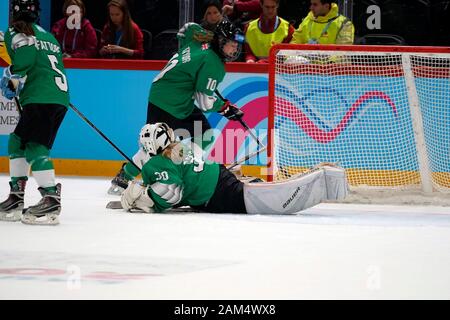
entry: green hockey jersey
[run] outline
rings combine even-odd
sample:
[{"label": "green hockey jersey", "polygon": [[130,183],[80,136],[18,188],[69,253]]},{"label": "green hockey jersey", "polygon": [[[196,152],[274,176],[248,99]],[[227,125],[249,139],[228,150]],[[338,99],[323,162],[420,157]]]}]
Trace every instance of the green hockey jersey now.
[{"label": "green hockey jersey", "polygon": [[59,44],[52,34],[46,31],[40,26],[33,24],[33,29],[36,36],[27,36],[22,33],[17,33],[13,28],[9,28],[5,36],[5,42],[7,50],[12,62],[11,72],[26,78],[25,84],[19,95],[19,100],[22,106],[32,103],[45,104],[58,104],[68,106],[69,102],[68,84],[64,67],[62,60],[62,52]]},{"label": "green hockey jersey", "polygon": [[216,163],[207,163],[194,158],[192,151],[190,151],[179,161],[173,161],[162,155],[158,155],[151,158],[142,168],[142,176],[144,184],[149,186],[148,191],[149,195],[155,203],[153,209],[156,212],[162,212],[167,209],[177,206],[184,206],[189,205],[196,206],[204,204],[211,198],[214,193],[218,181],[219,173],[219,165]]},{"label": "green hockey jersey", "polygon": [[[184,44],[174,56],[169,61],[163,69],[155,78],[150,89],[149,101],[178,119],[184,119],[191,114],[195,105],[204,112],[219,111],[225,102],[213,94],[219,84],[224,79],[225,73],[224,64],[218,55],[211,49],[209,44],[196,41],[184,40],[180,43]],[[193,24],[187,31],[199,25]]]}]

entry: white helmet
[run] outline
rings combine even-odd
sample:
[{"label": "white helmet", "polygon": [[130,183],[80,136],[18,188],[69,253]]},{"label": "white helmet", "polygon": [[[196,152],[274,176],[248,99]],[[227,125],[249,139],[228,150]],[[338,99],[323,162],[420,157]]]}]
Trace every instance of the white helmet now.
[{"label": "white helmet", "polygon": [[150,156],[154,156],[161,153],[165,149],[173,142],[175,141],[174,131],[165,123],[156,123],[154,124],[146,124],[141,130],[140,135],[139,142],[145,152],[147,152]]}]

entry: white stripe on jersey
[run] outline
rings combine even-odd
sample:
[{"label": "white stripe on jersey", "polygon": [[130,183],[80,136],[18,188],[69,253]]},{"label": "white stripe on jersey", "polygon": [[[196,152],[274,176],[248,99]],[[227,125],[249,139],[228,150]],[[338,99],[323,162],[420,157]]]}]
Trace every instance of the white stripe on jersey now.
[{"label": "white stripe on jersey", "polygon": [[217,99],[217,97],[211,96],[201,92],[199,92],[198,91],[194,93],[194,96],[197,103],[198,108],[202,110],[204,112],[211,110],[213,108],[214,104]]},{"label": "white stripe on jersey", "polygon": [[152,190],[154,192],[169,203],[169,204],[174,205],[178,204],[181,201],[183,193],[182,187],[176,184],[165,184],[158,182],[154,182],[150,187]]}]

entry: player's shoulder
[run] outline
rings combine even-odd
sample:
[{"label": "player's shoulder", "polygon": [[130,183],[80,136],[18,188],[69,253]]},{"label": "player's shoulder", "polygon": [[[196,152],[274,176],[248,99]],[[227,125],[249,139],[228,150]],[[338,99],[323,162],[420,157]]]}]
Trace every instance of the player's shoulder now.
[{"label": "player's shoulder", "polygon": [[162,155],[157,155],[150,158],[145,165],[145,167],[148,171],[153,172],[157,172],[163,170],[171,170],[174,165],[172,161],[166,157]]},{"label": "player's shoulder", "polygon": [[181,61],[183,65],[194,66],[198,66],[202,65],[206,62],[210,62],[208,64],[212,63],[209,61],[214,61],[212,54],[216,54],[209,48],[209,44],[205,43],[205,44],[197,42],[193,42],[187,45],[186,45],[180,49],[179,53],[180,57],[180,61]]},{"label": "player's shoulder", "polygon": [[28,46],[32,46],[35,44],[36,40],[35,36],[31,35],[27,35],[24,33],[19,32],[13,27],[9,27],[7,31],[4,36],[5,43],[10,46],[10,48],[14,51],[22,47]]},{"label": "player's shoulder", "polygon": [[212,40],[213,34],[212,32],[206,30],[200,25],[196,23],[192,22],[187,22],[189,23],[184,24],[182,28],[178,31],[177,36],[178,41],[179,39],[180,47],[184,47],[184,46],[193,42],[208,42]]}]

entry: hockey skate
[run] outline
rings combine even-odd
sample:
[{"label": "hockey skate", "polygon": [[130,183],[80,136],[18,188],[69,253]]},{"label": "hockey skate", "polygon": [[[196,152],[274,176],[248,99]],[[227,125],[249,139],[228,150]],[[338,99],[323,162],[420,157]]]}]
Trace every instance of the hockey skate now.
[{"label": "hockey skate", "polygon": [[57,183],[56,188],[57,188],[56,192],[51,192],[47,191],[43,188],[38,188],[38,189],[42,196],[42,199],[35,205],[23,210],[21,222],[25,224],[40,225],[55,225],[59,224],[59,214],[61,210],[61,184]]},{"label": "hockey skate", "polygon": [[0,203],[0,220],[5,221],[20,221],[22,214],[22,210],[24,206],[24,195],[26,180],[18,180],[16,184],[9,182],[10,186],[10,193],[8,197],[4,202]]},{"label": "hockey skate", "polygon": [[118,173],[113,179],[111,182],[111,187],[109,188],[107,193],[111,195],[121,195],[126,188],[127,188],[129,180],[126,178],[125,174],[124,167],[126,164],[125,162],[122,166],[122,167]]}]

